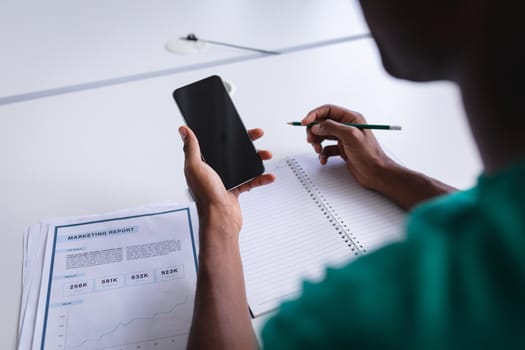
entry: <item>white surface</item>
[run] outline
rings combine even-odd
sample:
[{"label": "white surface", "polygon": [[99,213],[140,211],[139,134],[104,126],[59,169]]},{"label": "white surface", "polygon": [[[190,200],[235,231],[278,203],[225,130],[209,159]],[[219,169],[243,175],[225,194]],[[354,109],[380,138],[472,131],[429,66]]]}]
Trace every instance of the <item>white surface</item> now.
[{"label": "white surface", "polygon": [[257,60],[144,81],[97,89],[0,107],[0,161],[5,168],[0,174],[0,217],[3,252],[0,272],[3,277],[0,324],[0,349],[12,348],[15,343],[20,287],[20,274],[22,258],[22,232],[31,224],[43,218],[97,213],[165,200],[184,201],[188,199],[184,177],[182,145],[176,129],[183,122],[170,94],[174,88],[212,74],[219,74],[236,85],[237,91],[233,99],[247,127],[263,126],[267,134],[256,146],[273,150],[275,158],[312,150],[304,141],[304,128],[285,125],[286,121],[299,120],[313,107],[328,102],[347,106],[364,114],[372,122],[403,125],[403,132],[376,132],[382,143],[407,165],[460,187],[472,184],[481,166],[464,121],[460,98],[454,86],[448,83],[414,84],[391,79],[382,69],[375,48],[370,39],[357,42]]},{"label": "white surface", "polygon": [[175,55],[165,50],[165,43],[170,39],[193,33],[202,38],[265,49],[277,49],[367,32],[356,0],[270,0],[262,1],[228,0],[218,3],[214,0],[104,0],[72,1],[68,0],[26,1],[3,0],[0,15],[0,45],[2,52],[0,56],[0,97],[10,96],[37,91],[204,63],[232,57],[254,55],[250,52],[209,45],[209,50],[193,55]]}]

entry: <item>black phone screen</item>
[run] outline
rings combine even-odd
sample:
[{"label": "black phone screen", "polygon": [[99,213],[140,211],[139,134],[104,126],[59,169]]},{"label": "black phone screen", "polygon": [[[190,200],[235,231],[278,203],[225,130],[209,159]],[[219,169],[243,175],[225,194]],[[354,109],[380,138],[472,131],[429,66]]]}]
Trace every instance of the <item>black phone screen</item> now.
[{"label": "black phone screen", "polygon": [[199,141],[202,157],[219,175],[228,190],[238,186],[263,173],[264,169],[262,162],[246,130],[220,77],[216,76],[211,76],[204,79],[182,87],[173,91],[173,96],[188,126],[193,130]]}]

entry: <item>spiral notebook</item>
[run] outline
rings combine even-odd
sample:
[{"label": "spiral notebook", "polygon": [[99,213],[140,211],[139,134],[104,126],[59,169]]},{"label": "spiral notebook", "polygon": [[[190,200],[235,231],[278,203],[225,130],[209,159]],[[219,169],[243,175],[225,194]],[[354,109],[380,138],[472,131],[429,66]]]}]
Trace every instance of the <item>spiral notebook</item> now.
[{"label": "spiral notebook", "polygon": [[277,309],[282,301],[299,296],[304,280],[321,280],[327,267],[337,267],[345,264],[361,255],[366,254],[384,245],[402,239],[402,227],[405,214],[401,209],[377,193],[362,188],[353,179],[341,158],[331,158],[325,167],[320,164],[315,154],[294,156],[269,165],[268,170],[277,176],[274,184],[255,189],[239,197],[244,220],[240,238],[240,245],[249,306],[253,317]]}]

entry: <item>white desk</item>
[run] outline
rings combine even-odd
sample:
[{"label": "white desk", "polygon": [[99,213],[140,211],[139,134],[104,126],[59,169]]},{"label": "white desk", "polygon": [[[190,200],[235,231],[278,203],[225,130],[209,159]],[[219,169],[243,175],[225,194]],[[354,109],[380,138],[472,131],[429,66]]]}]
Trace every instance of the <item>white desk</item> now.
[{"label": "white desk", "polygon": [[7,170],[0,174],[0,220],[3,228],[0,272],[3,277],[0,324],[0,348],[11,348],[15,342],[22,254],[22,231],[29,225],[43,218],[94,213],[135,206],[167,199],[182,201],[188,200],[182,169],[183,161],[182,145],[176,129],[183,122],[170,95],[173,89],[185,83],[213,74],[220,74],[238,87],[234,100],[247,127],[262,126],[267,135],[257,143],[258,147],[272,149],[276,158],[312,150],[304,141],[304,130],[287,126],[284,122],[300,119],[311,108],[327,102],[343,105],[362,112],[372,122],[399,124],[405,128],[402,132],[377,132],[380,141],[407,165],[461,187],[472,184],[481,166],[465,124],[458,91],[450,84],[440,83],[420,85],[395,80],[384,74],[371,39],[356,42],[256,60],[187,73],[36,100],[23,103],[0,106],[0,160]]},{"label": "white desk", "polygon": [[242,57],[253,57],[253,52],[210,46],[206,52],[193,55],[175,55],[167,52],[164,46],[168,39],[180,37],[192,32],[203,38],[270,50],[284,49],[289,47],[367,32],[356,0],[328,0],[256,1],[232,0],[219,2],[212,0],[150,0],[95,0],[85,1],[50,0],[43,2],[8,1],[2,4],[0,15],[0,45],[2,52],[0,56],[0,102],[3,97],[37,92],[89,83],[97,83],[184,68],[199,64],[205,64]]}]

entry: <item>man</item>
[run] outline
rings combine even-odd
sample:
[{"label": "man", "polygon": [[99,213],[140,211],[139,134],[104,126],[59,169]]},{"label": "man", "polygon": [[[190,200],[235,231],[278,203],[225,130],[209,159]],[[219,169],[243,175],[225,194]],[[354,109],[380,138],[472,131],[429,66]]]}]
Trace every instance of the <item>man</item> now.
[{"label": "man", "polygon": [[[521,106],[524,56],[521,47],[523,28],[519,19],[518,2],[495,0],[360,0],[365,16],[380,50],[384,66],[394,76],[415,81],[450,80],[459,84],[470,125],[484,165],[484,170],[475,188],[460,192],[440,182],[398,165],[384,154],[370,131],[345,126],[338,122],[366,122],[360,114],[335,106],[323,106],[309,113],[302,122],[321,121],[309,130],[306,138],[320,155],[321,163],[333,156],[342,156],[351,174],[360,184],[383,194],[409,210],[407,240],[386,247],[337,270],[329,270],[324,281],[318,284],[307,284],[298,300],[284,304],[278,314],[269,321],[263,332],[263,346],[271,349],[346,348],[442,349],[477,348],[523,348],[525,344],[525,165],[525,120]],[[232,192],[225,191],[217,175],[201,161],[198,143],[190,129],[181,126],[180,132],[185,144],[186,160],[185,171],[188,183],[196,197],[200,218],[200,262],[194,318],[188,347],[195,349],[248,349],[257,347],[248,313],[237,237],[243,221],[237,200],[239,192],[274,181],[272,175],[266,174]],[[337,146],[321,146],[324,139],[338,139]],[[257,128],[250,133],[253,140],[263,135]],[[263,150],[261,157],[267,160],[271,155]],[[223,272],[219,275],[212,273],[217,269]]]}]

